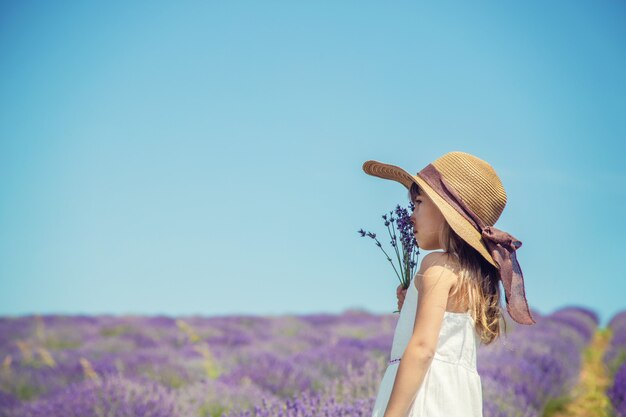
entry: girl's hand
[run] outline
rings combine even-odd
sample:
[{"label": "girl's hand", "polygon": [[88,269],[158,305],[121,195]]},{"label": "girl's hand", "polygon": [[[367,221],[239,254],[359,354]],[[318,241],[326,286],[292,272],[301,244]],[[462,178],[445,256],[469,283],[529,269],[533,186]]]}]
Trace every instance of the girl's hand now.
[{"label": "girl's hand", "polygon": [[396,293],[397,293],[398,302],[397,307],[399,311],[400,311],[404,301],[406,295],[407,289],[404,289],[401,284],[397,287],[397,289]]}]

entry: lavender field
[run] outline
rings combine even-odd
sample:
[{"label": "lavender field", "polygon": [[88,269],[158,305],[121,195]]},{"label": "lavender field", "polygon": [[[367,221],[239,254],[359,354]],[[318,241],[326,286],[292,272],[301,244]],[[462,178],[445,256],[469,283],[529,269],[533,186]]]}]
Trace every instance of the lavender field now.
[{"label": "lavender field", "polygon": [[[369,416],[387,362],[398,314],[376,315],[351,309],[340,315],[202,317],[35,316],[0,319],[0,417],[135,416],[217,416],[232,417],[255,416]],[[626,311],[616,315],[606,328],[599,328],[597,314],[585,308],[566,308],[545,316],[534,313],[538,324],[528,327],[508,321],[508,336],[489,346],[480,346],[478,368],[483,384],[485,417],[591,415],[626,416]]]}]

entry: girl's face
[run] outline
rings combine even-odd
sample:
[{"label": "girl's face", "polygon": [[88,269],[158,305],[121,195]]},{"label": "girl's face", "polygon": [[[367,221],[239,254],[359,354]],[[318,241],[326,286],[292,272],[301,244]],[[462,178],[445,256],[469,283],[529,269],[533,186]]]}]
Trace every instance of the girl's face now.
[{"label": "girl's face", "polygon": [[410,217],[414,227],[414,235],[419,247],[426,250],[431,250],[442,249],[439,238],[444,225],[445,219],[440,211],[430,198],[423,192],[419,195],[415,196],[413,203],[415,207]]}]

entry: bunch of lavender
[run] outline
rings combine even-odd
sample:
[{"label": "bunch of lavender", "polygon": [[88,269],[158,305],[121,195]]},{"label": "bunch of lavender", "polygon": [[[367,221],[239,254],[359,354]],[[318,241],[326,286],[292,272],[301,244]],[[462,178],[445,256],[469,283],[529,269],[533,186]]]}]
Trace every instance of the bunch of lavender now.
[{"label": "bunch of lavender", "polygon": [[[375,233],[365,231],[361,228],[358,232],[363,237],[367,236],[375,240],[377,246],[381,248],[387,259],[391,264],[403,288],[407,289],[414,274],[414,269],[417,264],[416,260],[420,252],[414,236],[413,226],[408,209],[397,205],[395,209],[396,218],[393,211],[389,211],[389,215],[385,214],[382,217],[391,239],[390,242],[395,251],[399,266],[397,269],[391,258],[383,248],[381,244],[376,237]],[[402,248],[398,249],[398,239],[396,233],[396,227],[400,235],[400,241]],[[409,202],[409,210],[414,211],[414,204]]]}]

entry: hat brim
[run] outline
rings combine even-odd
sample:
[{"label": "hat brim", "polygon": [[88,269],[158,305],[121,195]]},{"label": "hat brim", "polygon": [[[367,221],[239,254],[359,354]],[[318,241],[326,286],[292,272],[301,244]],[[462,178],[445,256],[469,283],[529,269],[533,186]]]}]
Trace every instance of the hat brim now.
[{"label": "hat brim", "polygon": [[418,176],[410,174],[403,169],[397,166],[373,160],[368,160],[363,165],[364,172],[370,175],[399,182],[409,190],[413,182],[417,183],[439,209],[451,228],[465,241],[475,249],[491,264],[495,267],[498,267],[483,241],[481,233],[458,212],[426,182]]}]

